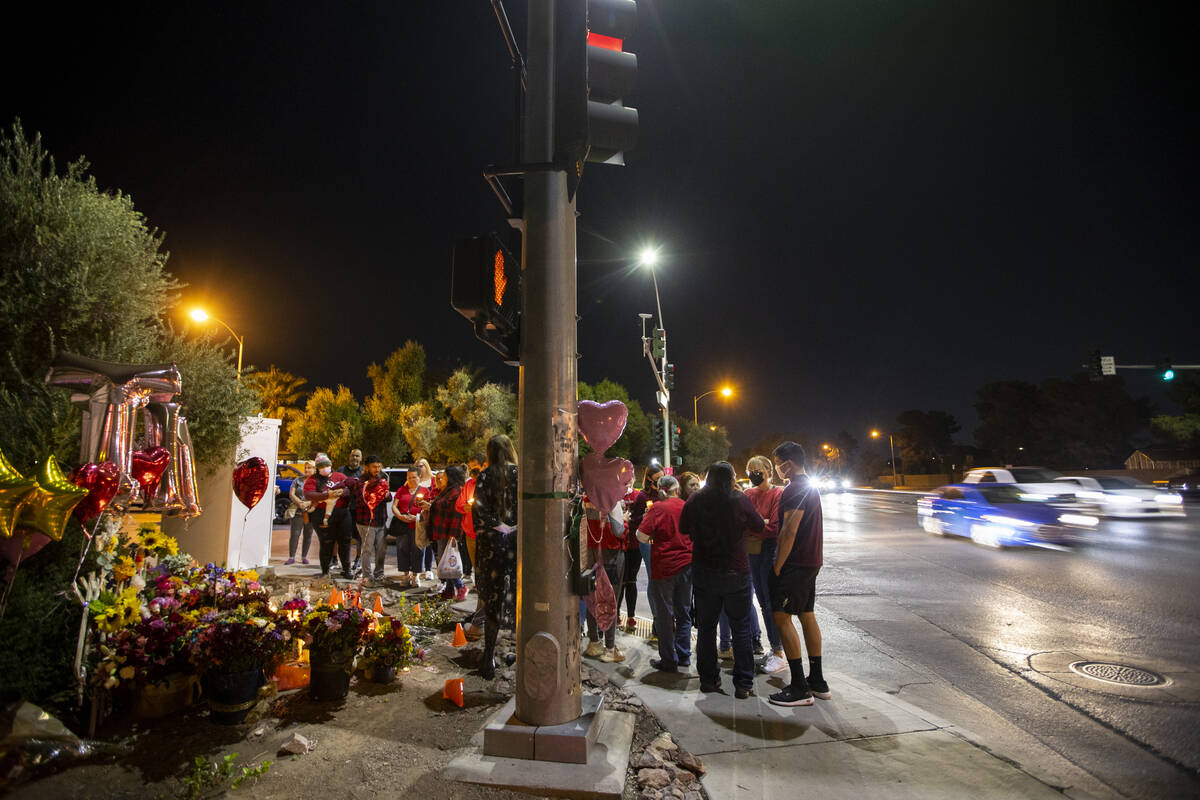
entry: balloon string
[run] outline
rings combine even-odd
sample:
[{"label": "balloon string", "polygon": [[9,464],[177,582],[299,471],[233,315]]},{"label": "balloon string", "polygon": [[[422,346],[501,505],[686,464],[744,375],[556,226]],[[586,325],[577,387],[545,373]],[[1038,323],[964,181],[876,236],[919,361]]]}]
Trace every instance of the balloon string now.
[{"label": "balloon string", "polygon": [[89,551],[104,515],[105,511],[101,511],[97,518],[90,535],[85,529],[85,534],[88,538],[80,555],[72,581],[72,587],[77,598],[83,606],[87,607],[87,602],[78,588],[78,578],[83,564]]},{"label": "balloon string", "polygon": [[24,547],[18,554],[16,563],[12,565],[10,574],[2,596],[0,596],[0,620],[3,620],[5,614],[7,601],[11,589],[14,583],[18,568],[24,553]]},{"label": "balloon string", "polygon": [[241,564],[242,550],[244,542],[244,534],[248,519],[248,517],[252,510],[253,509],[249,507],[243,519],[243,525],[239,539],[239,546],[236,566],[234,571],[242,569]]}]

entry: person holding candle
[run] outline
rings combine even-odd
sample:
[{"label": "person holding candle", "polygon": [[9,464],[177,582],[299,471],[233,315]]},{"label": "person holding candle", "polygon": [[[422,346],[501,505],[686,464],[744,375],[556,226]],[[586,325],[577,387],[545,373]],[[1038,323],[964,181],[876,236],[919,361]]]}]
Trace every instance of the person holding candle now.
[{"label": "person holding candle", "polygon": [[419,486],[419,472],[415,467],[407,471],[405,483],[398,487],[393,496],[392,509],[394,520],[394,534],[396,539],[397,567],[401,574],[401,579],[411,584],[415,579],[415,573],[423,570],[422,552],[415,544],[415,529],[418,516],[421,510],[420,504],[423,500],[423,493]]}]

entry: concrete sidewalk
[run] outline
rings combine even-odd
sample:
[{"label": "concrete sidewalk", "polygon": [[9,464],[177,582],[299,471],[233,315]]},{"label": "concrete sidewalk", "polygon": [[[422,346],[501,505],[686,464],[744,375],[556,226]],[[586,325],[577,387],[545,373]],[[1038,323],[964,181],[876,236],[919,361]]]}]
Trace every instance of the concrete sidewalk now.
[{"label": "concrete sidewalk", "polygon": [[626,662],[614,664],[586,658],[586,664],[608,675],[612,681],[640,698],[682,746],[700,756],[709,770],[702,781],[712,800],[812,796],[824,799],[873,797],[904,798],[1062,798],[1061,792],[1024,771],[1008,759],[991,754],[971,733],[841,672],[825,672],[834,697],[810,707],[792,708],[769,705],[766,697],[784,686],[788,674],[756,676],[757,697],[735,700],[730,675],[722,674],[726,694],[701,694],[695,668],[678,675],[658,672],[649,667],[649,659],[658,655],[643,639],[623,635],[618,645],[625,648]]}]

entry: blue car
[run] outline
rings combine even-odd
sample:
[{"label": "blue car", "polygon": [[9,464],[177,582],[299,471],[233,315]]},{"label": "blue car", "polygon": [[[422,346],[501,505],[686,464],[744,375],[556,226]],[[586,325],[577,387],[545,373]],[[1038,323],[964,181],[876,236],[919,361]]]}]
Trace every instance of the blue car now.
[{"label": "blue car", "polygon": [[935,535],[951,534],[969,538],[976,543],[996,549],[1012,546],[1056,547],[1065,545],[1078,538],[1077,530],[1093,528],[1099,520],[1092,516],[1065,511],[1048,503],[1022,499],[1023,492],[1017,486],[1008,484],[954,484],[942,487],[918,501],[918,518],[924,530]]},{"label": "blue car", "polygon": [[293,481],[298,479],[303,480],[304,476],[303,469],[294,465],[280,463],[277,467],[275,484],[278,490],[275,496],[275,524],[281,524],[285,522],[284,515],[291,503],[289,492]]}]

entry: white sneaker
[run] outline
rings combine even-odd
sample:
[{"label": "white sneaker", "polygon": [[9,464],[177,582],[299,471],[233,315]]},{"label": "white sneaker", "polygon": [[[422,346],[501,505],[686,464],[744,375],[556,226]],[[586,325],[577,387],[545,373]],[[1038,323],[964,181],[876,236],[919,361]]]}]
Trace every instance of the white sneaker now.
[{"label": "white sneaker", "polygon": [[614,647],[614,648],[605,650],[600,660],[604,662],[622,662],[626,659],[624,655],[618,648]]},{"label": "white sneaker", "polygon": [[590,642],[583,655],[587,657],[597,658],[601,656],[606,652],[601,642],[597,641]]},{"label": "white sneaker", "polygon": [[432,571],[426,571],[423,575],[424,580],[430,581],[434,580],[434,576]]},{"label": "white sneaker", "polygon": [[762,667],[764,673],[772,674],[787,670],[789,666],[786,660],[779,657],[771,652],[764,661]]}]

